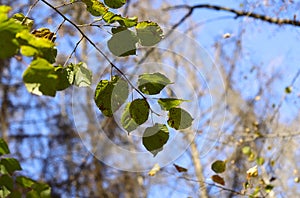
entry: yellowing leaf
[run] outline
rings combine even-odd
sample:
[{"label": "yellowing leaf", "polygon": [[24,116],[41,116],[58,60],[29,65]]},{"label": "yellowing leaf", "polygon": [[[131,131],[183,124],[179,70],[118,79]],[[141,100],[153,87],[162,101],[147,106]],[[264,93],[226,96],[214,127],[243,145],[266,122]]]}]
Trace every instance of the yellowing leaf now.
[{"label": "yellowing leaf", "polygon": [[151,176],[155,176],[158,171],[160,171],[160,167],[158,163],[157,162],[149,172],[148,175]]},{"label": "yellowing leaf", "polygon": [[211,166],[211,169],[216,173],[223,173],[226,169],[226,163],[224,161],[219,160],[215,161]]},{"label": "yellowing leaf", "polygon": [[247,176],[248,178],[253,177],[257,177],[258,175],[258,169],[256,164],[255,166],[247,170]]},{"label": "yellowing leaf", "polygon": [[211,178],[214,182],[224,186],[225,185],[225,181],[221,176],[217,175],[213,175],[212,177],[211,175]]}]

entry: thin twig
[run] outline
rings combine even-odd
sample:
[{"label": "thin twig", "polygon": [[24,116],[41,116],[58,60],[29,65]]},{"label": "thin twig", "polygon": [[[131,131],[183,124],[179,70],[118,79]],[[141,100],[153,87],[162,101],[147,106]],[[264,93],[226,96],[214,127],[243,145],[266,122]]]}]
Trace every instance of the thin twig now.
[{"label": "thin twig", "polygon": [[68,57],[64,64],[64,68],[66,66],[68,62],[71,58],[72,56],[75,52],[77,48],[81,42],[84,38],[83,35],[81,38],[76,44],[72,52],[71,53]]},{"label": "thin twig", "polygon": [[61,12],[48,2],[45,0],[40,0],[52,9],[58,14],[65,20],[69,22],[86,40],[98,51],[111,66],[118,71],[129,84],[138,94],[142,96],[143,99],[147,99],[141,91],[135,87],[125,74],[124,75],[123,71],[118,68],[108,57],[100,48],[96,46],[96,45],[81,29],[71,20],[67,17]]},{"label": "thin twig", "polygon": [[296,26],[300,26],[300,21],[298,21],[294,19],[287,19],[275,18],[268,16],[246,11],[241,11],[226,7],[216,5],[204,4],[200,4],[192,6],[186,5],[179,5],[171,7],[166,8],[163,10],[169,10],[184,9],[188,9],[191,16],[194,10],[203,8],[215,10],[220,11],[220,10],[230,12],[236,15],[235,18],[244,17],[248,17],[261,20],[264,21],[274,24],[281,25],[283,24]]}]

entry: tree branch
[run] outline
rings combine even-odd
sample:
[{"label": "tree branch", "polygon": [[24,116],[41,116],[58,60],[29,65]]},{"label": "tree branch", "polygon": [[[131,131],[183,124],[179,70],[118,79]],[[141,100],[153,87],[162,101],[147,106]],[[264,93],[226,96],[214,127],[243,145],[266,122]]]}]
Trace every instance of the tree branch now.
[{"label": "tree branch", "polygon": [[165,10],[187,9],[188,9],[191,14],[195,9],[199,9],[203,8],[215,10],[220,11],[226,11],[232,13],[236,15],[235,18],[243,17],[247,17],[257,19],[274,24],[280,25],[284,24],[287,25],[300,26],[300,21],[298,21],[295,19],[287,19],[275,18],[268,16],[255,13],[246,11],[241,11],[226,7],[216,5],[204,4],[200,4],[192,6],[186,5],[179,5],[171,7],[164,9]]}]

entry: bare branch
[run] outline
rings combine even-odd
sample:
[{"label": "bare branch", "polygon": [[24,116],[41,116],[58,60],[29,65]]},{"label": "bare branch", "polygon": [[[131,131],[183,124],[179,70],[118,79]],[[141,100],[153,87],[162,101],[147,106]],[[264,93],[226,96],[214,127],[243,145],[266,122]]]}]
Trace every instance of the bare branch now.
[{"label": "bare branch", "polygon": [[257,19],[274,24],[280,25],[284,24],[287,25],[300,26],[300,21],[294,20],[296,19],[287,19],[275,18],[268,16],[246,11],[241,11],[226,7],[216,5],[204,4],[200,4],[192,6],[186,5],[179,5],[171,7],[164,9],[165,10],[187,9],[188,9],[190,14],[187,16],[190,16],[192,12],[196,9],[200,9],[203,8],[220,11],[220,10],[229,12],[235,14],[235,18],[243,17],[247,17]]}]

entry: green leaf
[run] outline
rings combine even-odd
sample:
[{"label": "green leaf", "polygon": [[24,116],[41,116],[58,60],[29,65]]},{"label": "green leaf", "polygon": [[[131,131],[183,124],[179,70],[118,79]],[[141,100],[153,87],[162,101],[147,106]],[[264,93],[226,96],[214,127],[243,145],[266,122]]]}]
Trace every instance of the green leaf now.
[{"label": "green leaf", "polygon": [[130,103],[129,110],[131,118],[139,125],[140,125],[144,123],[148,120],[149,113],[149,109],[150,107],[146,99],[136,99]]},{"label": "green leaf", "polygon": [[242,149],[243,154],[248,155],[252,154],[251,153],[251,148],[248,146],[244,146]]},{"label": "green leaf", "polygon": [[115,9],[122,7],[126,2],[126,0],[104,0],[104,3],[109,7]]},{"label": "green leaf", "polygon": [[226,163],[224,161],[219,160],[215,161],[211,166],[211,169],[216,173],[223,173],[226,169]]},{"label": "green leaf", "polygon": [[51,96],[55,96],[57,88],[58,78],[57,74],[55,72],[55,68],[46,60],[41,58],[37,58],[37,59],[32,61],[30,65],[25,71],[23,74],[23,80],[25,84],[28,91],[34,94],[41,95],[41,94]]},{"label": "green leaf", "polygon": [[127,103],[127,104],[122,114],[121,119],[121,123],[123,127],[128,133],[128,134],[132,131],[136,129],[139,125],[134,121],[130,115],[130,113],[129,108],[131,103]]},{"label": "green leaf", "polygon": [[159,25],[156,23],[148,21],[142,21],[144,22],[139,22],[136,26],[137,35],[140,41],[141,45],[146,46],[152,46],[160,42],[163,37],[163,32]]},{"label": "green leaf", "polygon": [[[86,64],[82,62],[79,63],[74,65],[75,64],[70,64],[66,70],[68,74],[67,77],[70,83],[72,80],[72,84],[79,87],[87,87],[91,85],[92,81],[92,72],[88,69]],[[72,79],[73,76],[73,81]]]},{"label": "green leaf", "polygon": [[87,7],[87,11],[91,13],[94,16],[101,16],[107,12],[108,10],[108,9],[104,4],[97,0],[83,0],[81,1],[85,3]]},{"label": "green leaf", "polygon": [[163,147],[167,142],[169,138],[169,132],[167,126],[162,124],[157,124],[157,123],[152,127],[150,127],[146,128],[145,132],[144,132],[142,141],[145,148],[155,156],[161,151],[163,150]]},{"label": "green leaf", "polygon": [[27,27],[28,30],[32,30],[31,29],[34,24],[34,21],[31,19],[25,16],[25,15],[21,13],[18,13],[14,14],[12,18],[16,20],[19,23],[26,27]]},{"label": "green leaf", "polygon": [[[3,20],[0,24],[0,50],[0,59],[3,59],[11,57],[17,53],[19,46],[19,44],[16,38],[16,34],[24,29],[25,27],[18,23],[13,19],[9,19],[7,20]],[[8,7],[2,7],[3,10]],[[2,16],[3,19],[7,17],[3,16]]]},{"label": "green leaf", "polygon": [[4,140],[5,139],[0,138],[0,156],[3,155],[11,153],[10,152],[10,151],[7,144]]},{"label": "green leaf", "polygon": [[21,51],[22,55],[27,56],[31,56],[35,58],[39,57],[45,59],[49,62],[54,64],[55,60],[57,53],[57,49],[55,48],[55,44],[50,40],[46,38],[42,37],[40,38],[35,36],[27,31],[22,31],[16,35],[17,39],[21,46]]},{"label": "green leaf", "polygon": [[15,198],[22,198],[22,194],[18,191],[13,191],[12,193],[11,191],[10,197]]},{"label": "green leaf", "polygon": [[5,186],[4,186],[3,185],[1,189],[0,187],[0,193],[1,197],[6,198],[7,196],[8,198],[11,193]]},{"label": "green leaf", "polygon": [[178,107],[182,102],[187,101],[187,100],[172,98],[159,98],[158,100],[158,104],[160,105],[162,110],[170,110],[171,108]]},{"label": "green leaf", "polygon": [[292,93],[292,86],[289,86],[285,88],[285,93],[288,94]]},{"label": "green leaf", "polygon": [[259,165],[263,165],[265,161],[263,157],[259,157],[256,159],[256,163]]},{"label": "green leaf", "polygon": [[40,197],[38,193],[39,192],[34,191],[36,190],[32,190],[28,192],[27,191],[26,198],[40,198]]},{"label": "green leaf", "polygon": [[11,7],[9,6],[4,5],[0,5],[0,22],[2,22],[8,19],[8,14],[11,9]]},{"label": "green leaf", "polygon": [[191,126],[193,121],[193,119],[190,114],[186,111],[180,108],[171,108],[169,111],[169,118],[167,122],[169,126],[177,130],[180,129],[185,129]]},{"label": "green leaf", "polygon": [[268,194],[269,193],[273,190],[274,186],[270,184],[268,184],[267,186],[266,184],[265,190]]},{"label": "green leaf", "polygon": [[139,76],[138,83],[138,89],[145,94],[150,95],[154,95],[160,93],[160,92],[166,85],[171,84],[171,82],[167,77],[160,73],[153,73],[151,74],[143,74]]},{"label": "green leaf", "polygon": [[118,32],[114,34],[113,35],[107,43],[108,45],[109,50],[116,56],[124,56],[135,55],[136,53],[136,44],[138,41],[137,37],[136,37],[135,33],[125,28],[119,27],[121,28],[113,28],[112,32]]},{"label": "green leaf", "polygon": [[94,100],[97,106],[105,116],[111,117],[115,111],[117,111],[120,107],[126,101],[128,97],[129,91],[128,83],[123,79],[118,76],[113,76],[111,81],[107,80],[101,80],[98,84],[96,88],[95,93]]},{"label": "green leaf", "polygon": [[49,185],[44,183],[37,182],[33,184],[32,187],[37,193],[38,193],[39,197],[46,198],[51,198],[51,189]]},{"label": "green leaf", "polygon": [[[137,24],[138,18],[136,17],[127,18],[127,17],[125,18],[120,15],[115,14],[112,12],[109,11],[107,12],[103,15],[103,20],[108,23],[111,24],[115,22],[118,22],[121,26],[129,28],[135,26]],[[113,29],[115,29],[114,27]]]},{"label": "green leaf", "polygon": [[55,69],[55,73],[56,73],[58,77],[58,81],[56,86],[56,90],[59,91],[61,91],[67,89],[69,86],[70,88],[71,82],[70,84],[69,78],[70,72],[68,72],[69,67],[56,66]]},{"label": "green leaf", "polygon": [[1,159],[0,163],[3,165],[9,174],[14,174],[12,173],[19,170],[23,170],[22,169],[20,165],[18,160],[14,158],[4,158],[2,159]]},{"label": "green leaf", "polygon": [[13,181],[12,177],[6,174],[2,175],[0,177],[0,186],[4,186],[10,191],[14,190],[13,189]]},{"label": "green leaf", "polygon": [[27,188],[31,188],[35,183],[35,181],[27,177],[23,176],[19,176],[16,178],[16,182],[23,187]]}]

